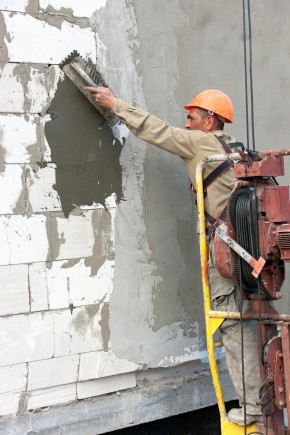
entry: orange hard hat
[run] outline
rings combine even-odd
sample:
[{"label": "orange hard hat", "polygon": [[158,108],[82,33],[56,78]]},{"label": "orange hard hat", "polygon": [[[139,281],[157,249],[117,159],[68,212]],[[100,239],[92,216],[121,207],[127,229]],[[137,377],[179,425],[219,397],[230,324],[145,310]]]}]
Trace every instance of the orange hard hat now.
[{"label": "orange hard hat", "polygon": [[213,113],[222,118],[223,122],[232,123],[234,110],[233,105],[229,97],[225,94],[218,90],[210,89],[202,92],[195,96],[191,102],[191,103],[183,107],[187,110],[189,110],[193,107],[198,107]]}]

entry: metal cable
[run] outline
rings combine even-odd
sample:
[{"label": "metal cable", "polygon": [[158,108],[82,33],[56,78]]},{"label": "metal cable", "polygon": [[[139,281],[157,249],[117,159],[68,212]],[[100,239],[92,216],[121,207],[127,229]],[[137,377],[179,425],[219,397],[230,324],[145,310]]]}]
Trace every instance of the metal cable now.
[{"label": "metal cable", "polygon": [[[252,53],[253,55],[252,44],[252,34],[251,15],[250,0],[247,0],[247,14],[246,13],[246,1],[243,0],[243,31],[244,53],[244,69],[245,91],[246,126],[247,142],[247,148],[250,149],[249,118],[249,114],[248,81],[248,75],[249,73],[250,87],[251,109],[251,121],[252,143],[252,147],[255,151],[255,139],[254,116],[254,103],[253,82]],[[247,40],[247,25],[248,23],[249,43],[249,72],[248,69],[248,63]],[[246,15],[248,16],[246,20]]]},{"label": "metal cable", "polygon": [[[244,65],[245,87],[245,94],[246,116],[246,123],[247,143],[247,147],[249,150],[249,124],[248,101],[248,91],[247,68],[247,55],[246,32],[246,11],[245,0],[243,0],[243,30],[244,52]],[[243,390],[244,412],[244,434],[246,435],[246,399],[245,379],[244,372],[244,353],[243,332],[242,309],[242,270],[241,259],[239,256],[240,276],[240,297],[241,301],[240,306],[240,319],[241,341],[241,349],[242,371],[242,382]]]},{"label": "metal cable", "polygon": [[[248,12],[247,16],[248,20],[249,40],[249,55],[250,61],[249,70],[250,84],[251,106],[251,117],[253,150],[255,150],[255,141],[254,118],[254,106],[253,85],[252,62],[252,34],[251,17],[250,0],[247,0],[247,6]],[[246,117],[247,148],[250,149],[249,138],[249,121],[248,98],[248,78],[247,55],[246,30],[246,7],[245,0],[243,0],[243,30],[244,52],[244,64],[245,86]],[[240,311],[241,339],[241,346],[242,368],[243,397],[244,403],[244,433],[246,434],[246,410],[245,406],[246,400],[244,368],[244,356],[243,333],[242,308],[242,302],[241,305]],[[262,345],[261,317],[261,292],[259,283],[259,279],[257,281],[259,304],[259,328],[260,342]],[[242,280],[241,259],[240,261],[240,279],[241,299],[242,301]],[[256,245],[258,248],[258,231],[254,231],[256,241]],[[266,435],[268,435],[268,426],[266,423]],[[260,432],[256,432],[258,435]]]},{"label": "metal cable", "polygon": [[244,52],[244,69],[245,89],[245,94],[246,124],[247,143],[247,147],[249,150],[249,123],[248,102],[248,89],[247,68],[247,54],[246,33],[246,13],[245,0],[243,0],[243,32]]},{"label": "metal cable", "polygon": [[[246,435],[246,425],[247,427],[246,418],[246,394],[245,377],[245,373],[244,350],[244,334],[242,314],[243,312],[243,283],[242,262],[242,258],[238,256],[239,260],[239,272],[240,294],[240,319],[241,341],[241,354],[242,376],[243,397],[244,413],[244,435]],[[240,207],[236,207],[236,217],[235,222],[236,220],[237,226],[240,222],[239,218],[240,210],[241,212]],[[238,199],[241,198],[243,199],[243,195],[240,195]],[[237,201],[236,206],[237,204],[240,201]]]},{"label": "metal cable", "polygon": [[255,140],[254,119],[254,105],[253,86],[253,82],[252,61],[252,34],[251,17],[250,0],[248,0],[248,18],[249,38],[249,60],[250,60],[249,64],[250,84],[251,104],[251,116],[252,134],[252,138],[253,150],[255,150]]},{"label": "metal cable", "polygon": [[246,425],[247,427],[246,418],[246,396],[245,377],[245,373],[244,352],[244,337],[242,313],[243,313],[243,305],[242,288],[242,284],[243,280],[241,262],[241,257],[239,257],[240,267],[240,319],[241,339],[241,353],[242,373],[242,379],[243,395],[244,409],[244,413],[243,418],[244,416],[244,435],[248,435],[246,433]]}]

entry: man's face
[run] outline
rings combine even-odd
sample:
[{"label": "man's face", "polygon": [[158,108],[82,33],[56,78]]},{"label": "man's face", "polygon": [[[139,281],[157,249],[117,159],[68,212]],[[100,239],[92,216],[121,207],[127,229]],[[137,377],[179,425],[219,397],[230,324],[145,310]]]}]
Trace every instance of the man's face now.
[{"label": "man's face", "polygon": [[203,117],[199,114],[198,109],[197,107],[193,107],[189,110],[186,121],[184,125],[184,128],[191,130],[199,130],[204,132],[208,132],[207,125],[207,117]]}]

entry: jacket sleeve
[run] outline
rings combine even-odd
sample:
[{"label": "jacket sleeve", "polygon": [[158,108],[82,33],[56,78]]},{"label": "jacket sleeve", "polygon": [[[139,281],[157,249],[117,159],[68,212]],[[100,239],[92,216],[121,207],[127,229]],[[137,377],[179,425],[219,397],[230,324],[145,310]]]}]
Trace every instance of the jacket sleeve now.
[{"label": "jacket sleeve", "polygon": [[118,99],[112,111],[114,113],[118,116],[121,122],[125,124],[132,133],[137,137],[162,149],[186,159],[191,159],[195,156],[197,148],[197,143],[207,134],[199,131],[192,131],[171,126],[166,122],[147,112],[129,105],[121,100]]}]

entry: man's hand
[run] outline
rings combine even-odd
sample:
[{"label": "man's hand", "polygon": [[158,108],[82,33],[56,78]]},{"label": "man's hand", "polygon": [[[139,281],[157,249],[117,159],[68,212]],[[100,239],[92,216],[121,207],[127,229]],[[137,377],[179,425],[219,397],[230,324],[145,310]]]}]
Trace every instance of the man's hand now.
[{"label": "man's hand", "polygon": [[90,92],[92,97],[94,98],[97,104],[105,109],[112,109],[114,106],[117,98],[114,95],[111,90],[105,87],[84,87],[85,90]]}]

